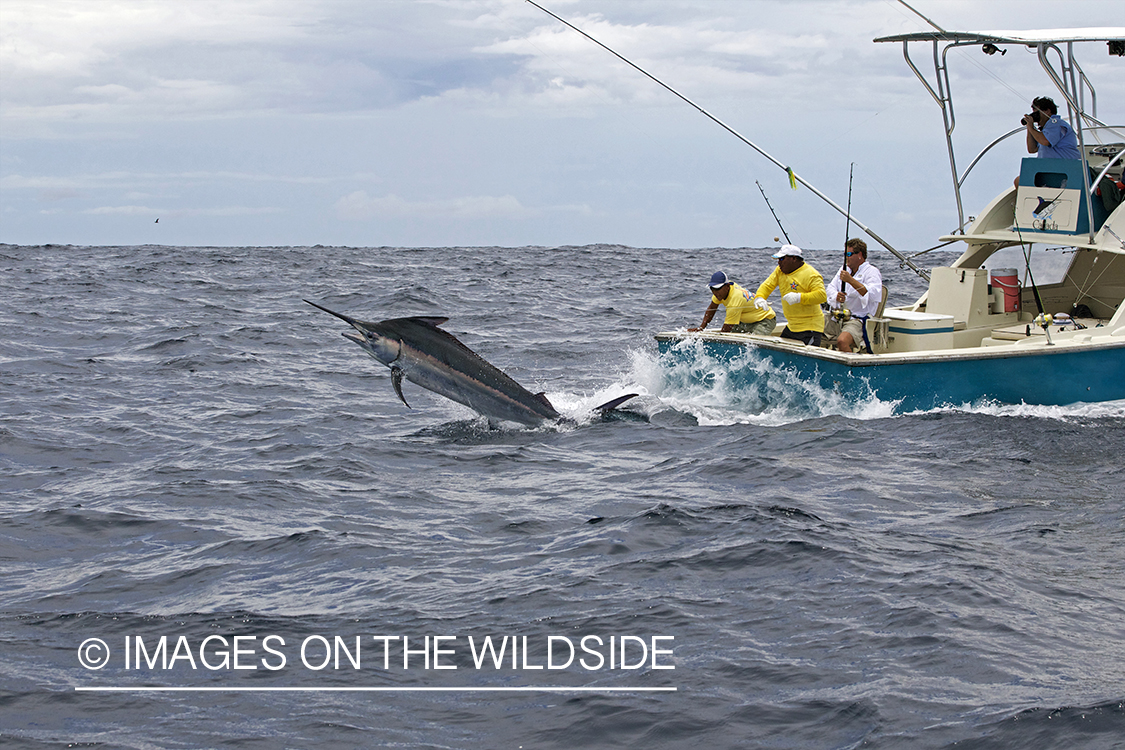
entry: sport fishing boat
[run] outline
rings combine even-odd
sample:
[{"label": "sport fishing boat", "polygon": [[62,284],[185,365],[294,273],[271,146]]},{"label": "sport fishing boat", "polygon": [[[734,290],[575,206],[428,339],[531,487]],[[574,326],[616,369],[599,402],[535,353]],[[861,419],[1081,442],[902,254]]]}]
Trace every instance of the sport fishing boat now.
[{"label": "sport fishing boat", "polygon": [[[985,401],[1053,405],[1125,399],[1125,210],[1121,201],[1125,126],[1110,126],[1098,119],[1096,92],[1075,57],[1076,44],[1097,43],[1113,57],[1125,56],[1125,27],[1011,32],[925,32],[878,38],[874,42],[900,42],[906,62],[941,108],[959,221],[956,230],[940,239],[938,247],[964,242],[964,252],[950,266],[923,270],[849,215],[855,224],[928,282],[928,290],[911,305],[884,307],[865,322],[871,352],[850,354],[780,338],[739,333],[668,331],[655,334],[663,363],[703,359],[720,362],[728,382],[776,376],[779,372],[848,397],[881,399],[902,412]],[[963,173],[959,173],[952,136],[955,120],[947,63],[949,51],[963,46],[979,46],[989,55],[1007,46],[1032,48],[1047,76],[1065,103],[1066,118],[1077,137],[1080,159],[1024,158],[1017,181],[974,216],[965,217],[960,193],[966,178],[986,153],[1007,138],[1025,133],[1023,126],[999,137],[978,154]],[[1036,286],[1031,263],[1032,244],[1071,256],[1062,280]],[[1020,247],[1025,269],[986,269],[985,262],[1000,250]],[[933,82],[912,61],[911,50],[919,45],[932,48]],[[700,379],[714,375],[703,368],[690,368]],[[846,212],[813,187],[814,192],[841,213]]]}]

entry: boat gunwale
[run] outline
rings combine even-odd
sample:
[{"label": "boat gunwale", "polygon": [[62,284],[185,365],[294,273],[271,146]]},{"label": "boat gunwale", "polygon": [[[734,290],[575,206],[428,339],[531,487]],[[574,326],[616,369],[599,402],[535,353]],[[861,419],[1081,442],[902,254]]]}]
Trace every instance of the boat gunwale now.
[{"label": "boat gunwale", "polygon": [[659,342],[677,343],[697,339],[704,342],[747,348],[753,347],[859,368],[897,365],[1049,356],[1125,348],[1125,332],[1118,334],[1123,328],[1097,336],[1098,340],[1075,341],[1068,338],[1049,343],[1044,340],[1037,340],[1029,344],[1020,341],[989,346],[960,349],[937,349],[909,352],[896,352],[869,354],[848,354],[820,347],[811,347],[799,342],[780,339],[776,336],[763,336],[750,334],[666,331],[655,333],[654,338]]}]

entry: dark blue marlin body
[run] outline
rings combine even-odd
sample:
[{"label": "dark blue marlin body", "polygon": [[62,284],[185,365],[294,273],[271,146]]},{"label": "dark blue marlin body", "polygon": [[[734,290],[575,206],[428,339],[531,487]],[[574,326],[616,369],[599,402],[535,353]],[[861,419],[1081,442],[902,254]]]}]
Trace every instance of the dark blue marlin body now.
[{"label": "dark blue marlin body", "polygon": [[[306,300],[310,304],[349,323],[358,333],[347,332],[342,334],[363,348],[371,357],[391,368],[392,386],[400,399],[409,407],[403,395],[401,384],[404,379],[466,406],[489,418],[533,425],[563,417],[542,393],[533,394],[470,349],[452,335],[438,327],[449,319],[444,317],[414,317],[390,319],[377,322],[363,322]],[[637,394],[629,394],[597,407],[598,411],[609,411]]]}]

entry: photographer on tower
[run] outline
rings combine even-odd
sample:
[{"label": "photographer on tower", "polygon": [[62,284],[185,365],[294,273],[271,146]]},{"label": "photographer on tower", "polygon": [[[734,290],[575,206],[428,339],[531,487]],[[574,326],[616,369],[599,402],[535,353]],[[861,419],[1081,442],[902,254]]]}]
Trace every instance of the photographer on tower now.
[{"label": "photographer on tower", "polygon": [[[1066,121],[1057,114],[1057,107],[1050,97],[1041,97],[1032,100],[1032,112],[1022,117],[1021,122],[1026,128],[1027,151],[1041,158],[1080,159],[1076,134]],[[1014,184],[1018,187],[1019,180],[1017,176]]]}]

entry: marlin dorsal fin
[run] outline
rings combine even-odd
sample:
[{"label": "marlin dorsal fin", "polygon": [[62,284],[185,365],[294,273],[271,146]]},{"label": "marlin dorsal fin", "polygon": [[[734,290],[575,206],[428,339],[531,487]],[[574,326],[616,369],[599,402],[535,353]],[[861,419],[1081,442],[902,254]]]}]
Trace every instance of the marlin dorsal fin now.
[{"label": "marlin dorsal fin", "polygon": [[436,316],[416,316],[408,319],[436,327],[446,323],[449,319],[448,317]]}]

